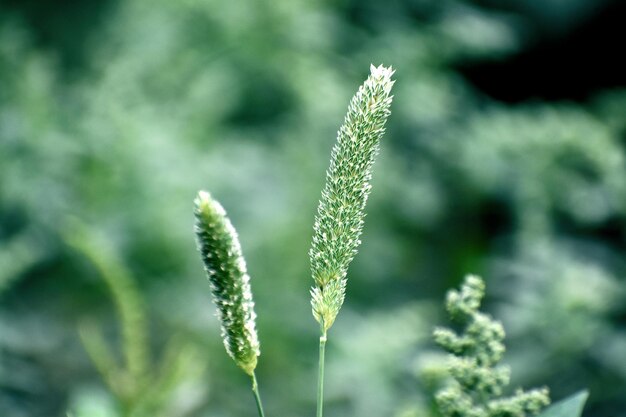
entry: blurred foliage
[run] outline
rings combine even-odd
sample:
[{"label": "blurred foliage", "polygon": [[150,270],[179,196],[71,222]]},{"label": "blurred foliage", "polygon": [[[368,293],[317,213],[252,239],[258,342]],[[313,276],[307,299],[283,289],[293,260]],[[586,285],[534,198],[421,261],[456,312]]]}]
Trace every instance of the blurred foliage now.
[{"label": "blurred foliage", "polygon": [[85,231],[85,226],[75,223],[70,229],[70,233],[66,238],[68,243],[87,258],[101,274],[115,302],[116,311],[120,321],[122,350],[124,358],[124,366],[119,366],[104,338],[95,325],[89,322],[81,323],[79,328],[81,340],[95,367],[97,368],[108,388],[115,396],[118,401],[121,415],[132,417],[177,415],[182,417],[191,411],[189,405],[174,408],[170,403],[174,391],[184,382],[200,394],[203,390],[198,377],[202,376],[203,362],[197,348],[190,343],[183,342],[173,337],[165,346],[163,356],[157,365],[151,365],[150,348],[147,342],[147,327],[144,303],[129,272],[110,249],[95,236]]},{"label": "blurred foliage", "polygon": [[[626,238],[626,92],[624,84],[606,87],[579,101],[549,100],[531,94],[521,103],[505,103],[481,91],[462,68],[507,61],[590,18],[603,2],[466,1],[462,0],[330,1],[107,0],[0,2],[0,413],[4,417],[41,416],[115,416],[122,403],[99,375],[77,335],[86,323],[98,323],[90,350],[103,341],[116,364],[124,357],[123,301],[106,274],[126,275],[142,300],[147,358],[145,373],[156,376],[167,364],[170,350],[189,345],[194,350],[192,371],[207,367],[205,380],[184,371],[159,412],[164,415],[221,416],[249,416],[254,406],[247,383],[225,355],[192,234],[192,198],[203,187],[222,201],[239,233],[251,274],[263,350],[257,372],[268,415],[303,416],[314,409],[317,327],[310,313],[308,288],[312,285],[307,257],[314,216],[331,147],[351,94],[367,73],[370,63],[393,65],[397,70],[396,94],[373,185],[361,250],[351,267],[345,310],[333,329],[327,355],[327,415],[434,416],[431,398],[442,362],[429,340],[430,328],[443,320],[442,295],[468,272],[489,276],[486,308],[509,329],[507,361],[513,367],[513,386],[548,385],[555,401],[588,386],[588,415],[626,417],[626,294],[624,290]],[[85,225],[89,255],[69,244],[74,219]],[[578,67],[560,69],[584,78],[585,56]],[[534,79],[510,78],[510,84],[534,84]]]}]

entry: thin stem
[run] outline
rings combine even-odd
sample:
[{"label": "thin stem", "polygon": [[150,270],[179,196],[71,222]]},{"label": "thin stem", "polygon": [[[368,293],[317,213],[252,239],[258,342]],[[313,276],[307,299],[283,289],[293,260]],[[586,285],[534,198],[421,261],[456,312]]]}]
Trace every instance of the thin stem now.
[{"label": "thin stem", "polygon": [[256,403],[259,416],[260,417],[265,417],[261,400],[258,388],[258,385],[255,373],[253,372],[251,376],[252,380],[252,389]]},{"label": "thin stem", "polygon": [[318,378],[317,401],[317,417],[323,417],[323,397],[324,375],[325,353],[325,347],[327,339],[327,335],[326,328],[325,330],[322,322],[320,328],[321,332],[319,344],[319,359]]}]

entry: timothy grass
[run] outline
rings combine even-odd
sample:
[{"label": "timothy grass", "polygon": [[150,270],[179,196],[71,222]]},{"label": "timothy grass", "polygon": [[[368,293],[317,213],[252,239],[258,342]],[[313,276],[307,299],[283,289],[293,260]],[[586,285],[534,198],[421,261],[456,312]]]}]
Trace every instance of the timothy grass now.
[{"label": "timothy grass", "polygon": [[339,130],[336,143],[332,150],[330,164],[314,224],[314,233],[310,254],[311,270],[315,285],[311,291],[311,302],[313,314],[320,326],[318,386],[317,391],[317,417],[323,417],[323,402],[325,351],[328,330],[332,326],[345,299],[348,266],[356,255],[364,222],[364,211],[371,187],[370,182],[374,160],[379,150],[379,142],[384,133],[384,127],[390,112],[392,97],[390,93],[394,83],[391,77],[394,73],[393,69],[382,66],[376,67],[370,67],[371,74],[351,100],[344,123]]},{"label": "timothy grass", "polygon": [[263,417],[264,413],[255,372],[257,358],[260,354],[260,346],[256,329],[254,306],[249,277],[237,234],[221,204],[212,198],[208,192],[201,191],[195,201],[196,231],[198,246],[211,286],[214,301],[218,309],[218,316],[222,326],[222,337],[227,352],[239,367],[251,377],[252,388],[259,415]]},{"label": "timothy grass", "polygon": [[[312,313],[320,329],[316,411],[317,417],[324,417],[324,375],[326,348],[329,333],[345,300],[349,265],[357,254],[364,224],[365,208],[371,189],[372,170],[390,112],[393,68],[371,66],[369,76],[351,100],[344,122],[338,132],[314,222],[312,244],[309,253],[313,286],[310,290]],[[80,335],[86,350],[104,380],[121,404],[123,417],[167,416],[163,410],[180,376],[194,368],[198,352],[191,346],[172,341],[160,361],[153,360],[150,350],[146,307],[130,272],[112,248],[81,224],[74,224],[66,236],[67,243],[88,260],[103,279],[112,295],[121,325],[123,364],[118,360],[95,323],[86,321],[80,325]],[[541,417],[579,417],[588,394],[579,393],[541,412],[550,402],[547,389],[519,390],[507,396],[505,390],[510,380],[510,369],[500,363],[505,352],[503,325],[479,310],[485,291],[484,280],[469,274],[459,289],[448,292],[446,307],[451,317],[462,328],[461,332],[439,327],[433,333],[434,341],[450,354],[447,382],[433,395],[438,415],[445,417],[530,417],[542,412]],[[240,369],[250,377],[251,388],[259,417],[265,417],[256,371],[261,352],[251,281],[237,233],[222,205],[208,192],[200,190],[194,202],[196,242],[208,279],[221,326],[221,334],[226,352]]]},{"label": "timothy grass", "polygon": [[[371,188],[372,169],[390,112],[393,68],[371,66],[369,76],[350,102],[345,120],[337,135],[314,223],[312,244],[309,254],[314,287],[310,290],[312,313],[320,328],[316,417],[323,417],[325,352],[328,334],[343,304],[346,294],[348,267],[357,253],[364,224],[365,208]],[[440,414],[445,417],[526,417],[535,415],[550,402],[547,389],[519,390],[509,397],[503,395],[510,378],[510,370],[499,363],[504,352],[504,330],[501,324],[479,310],[485,289],[484,281],[477,276],[468,276],[459,291],[449,291],[446,306],[451,316],[464,327],[460,335],[449,329],[439,328],[434,331],[434,340],[451,354],[449,370],[451,382],[437,392],[435,400]],[[236,231],[221,204],[207,192],[201,191],[195,201],[196,232],[198,247],[208,278],[222,328],[222,337],[227,353],[242,370],[251,377],[252,388],[259,415],[265,417],[255,372],[260,352],[260,345],[256,329],[254,306],[250,280]]]},{"label": "timothy grass", "polygon": [[[328,329],[332,326],[345,298],[347,268],[357,252],[364,221],[364,210],[371,187],[372,166],[379,149],[379,142],[384,132],[384,127],[390,112],[393,68],[371,65],[369,76],[350,102],[344,123],[339,130],[336,143],[331,153],[331,160],[314,225],[313,243],[310,252],[311,270],[315,285],[311,290],[313,315],[320,325],[318,382],[317,389],[317,416],[322,417],[325,350]],[[199,251],[206,270],[222,327],[222,335],[227,354],[252,378],[252,389],[260,417],[264,415],[255,373],[260,347],[256,330],[254,306],[249,277],[236,232],[220,203],[207,192],[201,191],[195,201],[196,233]]]}]

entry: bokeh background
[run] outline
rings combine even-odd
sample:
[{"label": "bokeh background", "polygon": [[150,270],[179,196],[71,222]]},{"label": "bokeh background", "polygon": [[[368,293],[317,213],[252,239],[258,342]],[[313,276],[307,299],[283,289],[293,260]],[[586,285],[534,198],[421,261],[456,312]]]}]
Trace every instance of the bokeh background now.
[{"label": "bokeh background", "polygon": [[554,400],[588,387],[591,393],[585,416],[626,417],[626,70],[624,54],[626,8],[620,0],[176,0],[1,0],[0,5],[0,413],[1,417],[251,416],[255,411],[248,380],[225,355],[206,280],[194,244],[192,201],[198,189],[208,189],[224,204],[239,233],[252,278],[262,350],[258,373],[267,413],[272,416],[306,416],[314,413],[318,328],[310,313],[308,252],[313,220],[332,145],[352,95],[368,73],[370,63],[392,65],[397,69],[392,114],[376,166],[361,250],[350,269],[347,301],[330,335],[327,357],[326,416],[436,417],[431,401],[446,357],[429,340],[433,326],[447,323],[441,300],[468,272],[483,275],[489,285],[485,309],[503,321],[508,333],[506,362],[513,368],[513,387],[549,386]]}]

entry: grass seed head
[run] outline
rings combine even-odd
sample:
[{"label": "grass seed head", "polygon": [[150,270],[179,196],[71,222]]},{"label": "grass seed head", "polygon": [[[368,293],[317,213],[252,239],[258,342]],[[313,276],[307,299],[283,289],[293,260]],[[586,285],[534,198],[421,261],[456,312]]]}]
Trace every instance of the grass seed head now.
[{"label": "grass seed head", "polygon": [[260,354],[260,349],[255,322],[256,317],[250,282],[237,234],[220,203],[213,199],[208,192],[201,191],[195,200],[195,229],[198,247],[208,276],[214,301],[216,305],[221,325],[222,336],[226,350],[240,368],[251,376],[257,364],[257,358]]},{"label": "grass seed head", "polygon": [[364,221],[364,210],[371,187],[370,182],[373,163],[379,149],[379,142],[385,130],[384,126],[389,115],[392,98],[390,92],[394,82],[391,78],[394,72],[392,68],[371,65],[370,75],[351,100],[344,122],[338,132],[337,141],[332,150],[330,165],[326,174],[326,182],[315,219],[313,240],[310,252],[311,271],[315,284],[312,290],[312,307],[314,316],[326,330],[332,325],[345,298],[346,277],[348,266],[357,252]]}]

